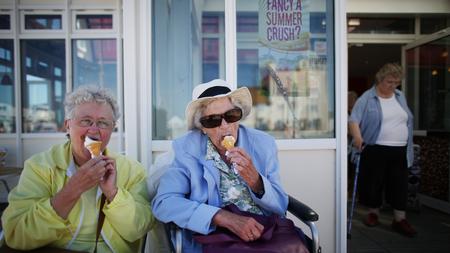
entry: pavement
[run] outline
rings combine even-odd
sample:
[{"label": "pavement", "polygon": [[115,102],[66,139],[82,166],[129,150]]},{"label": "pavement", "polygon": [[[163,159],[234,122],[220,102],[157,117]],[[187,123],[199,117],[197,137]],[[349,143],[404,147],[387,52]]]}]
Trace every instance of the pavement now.
[{"label": "pavement", "polygon": [[382,208],[380,212],[380,225],[373,227],[368,227],[364,225],[362,221],[366,214],[366,210],[363,207],[357,206],[354,213],[351,232],[351,239],[347,239],[347,251],[350,253],[414,253],[418,252],[425,253],[450,252],[450,215],[422,205],[417,209],[413,211],[407,211],[406,215],[408,220],[418,233],[415,238],[410,238],[397,233],[392,230],[391,226],[393,214],[392,209],[388,208]]}]

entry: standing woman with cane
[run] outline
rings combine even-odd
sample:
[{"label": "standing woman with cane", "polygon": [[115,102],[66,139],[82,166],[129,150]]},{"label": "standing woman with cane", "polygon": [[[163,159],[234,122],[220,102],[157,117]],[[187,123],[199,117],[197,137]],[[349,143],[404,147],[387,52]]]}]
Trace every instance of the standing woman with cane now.
[{"label": "standing woman with cane", "polygon": [[402,68],[398,64],[387,63],[375,75],[375,85],[364,93],[357,101],[353,109],[349,120],[351,133],[353,138],[354,147],[361,152],[360,161],[360,169],[359,200],[363,205],[367,206],[369,211],[367,216],[364,220],[365,225],[372,227],[379,224],[379,209],[382,204],[384,189],[386,194],[386,200],[394,208],[394,218],[391,226],[396,232],[412,238],[417,234],[415,230],[406,219],[405,211],[407,200],[407,191],[408,169],[413,163],[413,144],[412,140],[413,122],[413,116],[407,105],[405,97],[401,91],[396,89],[401,83],[403,76]]}]

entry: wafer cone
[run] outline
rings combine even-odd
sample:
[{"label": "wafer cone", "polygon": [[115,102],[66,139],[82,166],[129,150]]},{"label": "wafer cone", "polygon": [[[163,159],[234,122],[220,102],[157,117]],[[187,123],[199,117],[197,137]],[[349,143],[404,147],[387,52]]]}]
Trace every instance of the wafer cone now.
[{"label": "wafer cone", "polygon": [[226,150],[229,150],[234,147],[235,143],[235,139],[234,137],[230,135],[231,136],[225,136],[221,143],[222,146],[225,147]]},{"label": "wafer cone", "polygon": [[94,157],[95,157],[99,156],[101,153],[101,148],[102,142],[97,140],[94,140],[87,136],[85,139],[84,146],[90,151],[92,159]]}]

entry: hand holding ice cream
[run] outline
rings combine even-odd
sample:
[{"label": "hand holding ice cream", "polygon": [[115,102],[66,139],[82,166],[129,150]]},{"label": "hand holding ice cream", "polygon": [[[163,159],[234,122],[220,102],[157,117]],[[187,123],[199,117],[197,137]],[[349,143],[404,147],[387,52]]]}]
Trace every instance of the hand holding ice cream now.
[{"label": "hand holding ice cream", "polygon": [[[227,157],[228,155],[228,151],[231,149],[235,146],[235,143],[236,141],[234,137],[230,135],[226,136],[225,136],[221,143],[221,144],[227,151],[225,154]],[[235,174],[238,174],[238,172],[234,163],[233,162],[232,166],[231,166]]]}]

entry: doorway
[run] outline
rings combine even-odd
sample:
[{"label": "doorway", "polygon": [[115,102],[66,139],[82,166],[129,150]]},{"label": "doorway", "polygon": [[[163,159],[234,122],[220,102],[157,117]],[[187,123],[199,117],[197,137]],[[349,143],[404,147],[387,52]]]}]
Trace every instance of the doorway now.
[{"label": "doorway", "polygon": [[389,62],[394,62],[401,63],[402,44],[384,44],[352,43],[348,43],[348,87],[349,91],[355,91],[359,96],[372,86],[375,74],[382,65]]},{"label": "doorway", "polygon": [[[438,37],[421,40],[407,45],[401,44],[374,44],[348,43],[348,89],[356,91],[359,96],[373,85],[375,72],[386,62],[395,62],[402,63],[406,73],[403,90],[408,100],[408,105],[412,111],[416,120],[414,141],[419,147],[419,165],[421,171],[416,169],[415,164],[410,170],[408,193],[407,217],[419,233],[419,237],[412,239],[405,239],[399,235],[392,232],[389,223],[392,218],[392,211],[389,206],[382,207],[381,218],[384,222],[376,228],[368,228],[360,221],[366,216],[366,210],[357,204],[355,210],[353,220],[352,239],[347,241],[347,248],[349,253],[365,252],[396,252],[401,251],[408,252],[413,250],[428,252],[431,244],[435,250],[445,251],[449,250],[448,233],[449,229],[441,224],[448,224],[450,205],[450,113],[450,59],[449,55],[450,47],[450,31],[448,28],[446,35],[442,34]],[[353,178],[349,178],[349,184],[354,183]],[[350,203],[352,192],[349,196]]]},{"label": "doorway", "polygon": [[[391,62],[401,63],[402,49],[403,44],[386,44],[364,43],[348,43],[348,91],[353,93],[348,95],[359,97],[374,84],[375,75],[379,68],[386,63]],[[355,169],[354,164],[350,162],[350,155],[348,158],[348,180],[347,189],[349,198],[351,198],[353,189]],[[354,103],[357,100],[349,99],[348,106],[348,112],[350,113]],[[351,139],[348,140],[350,144]]]}]

